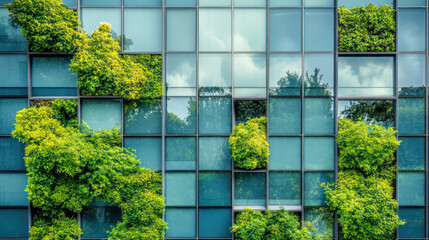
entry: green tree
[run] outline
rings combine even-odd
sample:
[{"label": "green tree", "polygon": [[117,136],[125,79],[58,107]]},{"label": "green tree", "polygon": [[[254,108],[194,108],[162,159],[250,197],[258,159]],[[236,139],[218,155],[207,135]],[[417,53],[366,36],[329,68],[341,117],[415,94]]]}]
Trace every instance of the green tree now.
[{"label": "green tree", "polygon": [[375,100],[373,101],[350,101],[350,106],[346,107],[342,112],[341,110],[340,116],[346,118],[350,119],[354,121],[364,121],[370,124],[375,123],[382,125],[386,127],[393,125],[394,121],[394,114],[393,105],[392,101],[386,100]]}]

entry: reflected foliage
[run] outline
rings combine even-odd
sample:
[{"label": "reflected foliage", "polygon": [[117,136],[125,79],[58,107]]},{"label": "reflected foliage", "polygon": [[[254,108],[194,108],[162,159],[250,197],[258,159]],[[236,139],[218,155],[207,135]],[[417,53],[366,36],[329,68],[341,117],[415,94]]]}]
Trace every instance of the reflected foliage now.
[{"label": "reflected foliage", "polygon": [[287,71],[285,76],[281,78],[280,79],[277,83],[277,86],[279,86],[279,88],[272,89],[271,87],[270,91],[270,95],[273,96],[300,96],[301,94],[301,76],[296,72]]},{"label": "reflected foliage", "polygon": [[234,102],[235,116],[235,120],[237,124],[246,122],[248,119],[257,118],[258,118],[266,116],[266,101],[262,100],[237,100]]},{"label": "reflected foliage", "polygon": [[385,127],[390,127],[394,125],[394,115],[393,102],[388,100],[382,100],[378,101],[349,101],[350,105],[340,112],[340,118],[345,118],[350,119],[353,121],[363,121],[369,124],[375,124],[381,125]]},{"label": "reflected foliage", "polygon": [[399,92],[399,96],[425,96],[425,87],[423,86],[419,87],[401,87]]},{"label": "reflected foliage", "polygon": [[[167,133],[195,133],[196,113],[196,99],[194,98],[189,98],[188,102],[187,103],[187,112],[185,117],[180,117],[176,114],[172,112],[167,111]],[[174,98],[171,98],[167,100],[174,100]],[[168,105],[168,101],[167,104]]]}]

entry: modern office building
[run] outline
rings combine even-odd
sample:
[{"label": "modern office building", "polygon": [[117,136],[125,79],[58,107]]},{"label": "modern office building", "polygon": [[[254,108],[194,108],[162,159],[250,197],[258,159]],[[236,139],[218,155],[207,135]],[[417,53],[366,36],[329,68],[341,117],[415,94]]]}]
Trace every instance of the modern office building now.
[{"label": "modern office building", "polygon": [[[385,107],[380,110],[378,121],[397,128],[399,139],[403,141],[397,153],[398,171],[395,195],[399,203],[399,216],[408,222],[398,230],[398,239],[429,239],[428,208],[428,65],[428,5],[427,0],[263,0],[65,0],[65,4],[77,11],[86,32],[91,33],[101,21],[110,23],[115,36],[125,39],[121,43],[124,54],[157,54],[163,56],[163,80],[166,94],[163,98],[140,104],[138,114],[124,112],[126,102],[113,98],[89,98],[78,94],[76,79],[67,68],[71,55],[51,54],[35,54],[29,51],[19,28],[12,24],[7,9],[1,6],[11,0],[0,0],[0,239],[28,239],[31,213],[25,189],[27,178],[23,159],[25,147],[10,136],[17,111],[27,107],[32,100],[62,98],[78,99],[79,105],[79,118],[95,129],[122,126],[125,147],[134,148],[144,167],[163,172],[163,192],[166,198],[167,239],[233,239],[230,230],[236,212],[248,206],[259,210],[286,208],[297,212],[303,220],[313,222],[320,232],[328,233],[337,238],[336,216],[327,209],[321,183],[335,181],[337,172],[335,139],[338,120],[353,104],[378,102]],[[342,53],[337,51],[337,11],[339,6],[351,7],[369,3],[390,5],[397,10],[397,51],[387,53]],[[266,169],[250,171],[234,169],[227,140],[235,123],[244,121],[247,117],[265,115],[268,119],[268,137],[271,155]],[[105,232],[120,216],[120,210],[113,205],[100,204],[78,216],[84,233],[80,239],[101,239],[107,236]]]}]

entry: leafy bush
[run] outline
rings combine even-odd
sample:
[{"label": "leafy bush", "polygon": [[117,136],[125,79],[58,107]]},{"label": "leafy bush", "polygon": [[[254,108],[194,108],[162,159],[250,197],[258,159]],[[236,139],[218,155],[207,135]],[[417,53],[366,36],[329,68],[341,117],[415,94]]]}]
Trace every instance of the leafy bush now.
[{"label": "leafy bush", "polygon": [[354,7],[350,10],[343,7],[339,8],[338,16],[339,18],[338,35],[339,33],[338,45],[339,51],[344,52],[391,52],[395,51],[395,43],[396,27],[395,10],[390,6],[385,5],[378,7],[371,3],[366,7]]},{"label": "leafy bush", "polygon": [[229,147],[232,151],[232,156],[234,160],[235,167],[248,169],[252,170],[257,168],[261,168],[265,167],[268,162],[269,151],[268,147],[268,143],[266,137],[266,126],[267,120],[264,116],[260,118],[256,118],[249,120],[245,123],[241,123],[235,126],[231,135],[229,139]]}]

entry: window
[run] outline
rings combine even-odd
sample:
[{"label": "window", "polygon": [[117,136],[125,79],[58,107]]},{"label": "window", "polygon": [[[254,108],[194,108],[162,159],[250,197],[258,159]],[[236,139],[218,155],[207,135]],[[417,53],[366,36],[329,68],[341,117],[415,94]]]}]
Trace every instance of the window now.
[{"label": "window", "polygon": [[166,2],[166,6],[196,6],[196,0],[165,0]]},{"label": "window", "polygon": [[166,170],[195,170],[196,166],[196,141],[194,137],[167,137],[166,140]]},{"label": "window", "polygon": [[234,91],[235,96],[240,97],[266,97],[266,54],[236,54],[234,57]]},{"label": "window", "polygon": [[121,100],[117,99],[112,100],[102,99],[81,99],[82,109],[82,121],[86,123],[92,130],[97,131],[101,129],[105,129],[122,128],[122,104]]},{"label": "window", "polygon": [[106,232],[112,229],[112,226],[115,226],[118,221],[121,221],[121,211],[118,207],[106,206],[93,206],[87,210],[82,213],[82,221],[81,225],[83,233],[81,238],[107,238],[108,234]]},{"label": "window", "polygon": [[[199,51],[231,51],[231,21],[231,9],[207,9],[201,8],[199,11]],[[211,1],[214,3],[219,1]],[[201,0],[200,3],[201,6]]]},{"label": "window", "polygon": [[301,172],[270,172],[269,177],[269,201],[270,205],[301,205]]},{"label": "window", "polygon": [[80,0],[82,6],[121,6],[121,0],[105,0],[101,2],[98,0]]},{"label": "window", "polygon": [[[28,69],[28,65],[27,56],[24,54],[0,54],[0,66],[2,66],[0,69],[0,75],[2,76],[0,79],[0,95],[7,95],[24,96],[28,95]],[[0,46],[1,49],[1,43]]]},{"label": "window", "polygon": [[132,105],[136,102],[125,102],[125,115],[124,130],[125,134],[129,135],[150,134],[162,134],[162,101],[159,99],[152,99],[154,100],[139,101],[136,106]]},{"label": "window", "polygon": [[301,54],[270,54],[270,96],[300,96],[301,94],[302,65],[302,58]]},{"label": "window", "polygon": [[[266,51],[266,9],[234,9],[234,51]],[[252,1],[246,0],[242,0],[241,5],[248,4],[252,4]],[[237,0],[234,1],[237,3]],[[236,5],[233,6],[237,7]]]},{"label": "window", "polygon": [[323,187],[320,185],[323,183],[331,183],[335,181],[333,173],[323,172],[306,172],[305,175],[305,191],[304,196],[305,194],[305,200],[304,202],[305,206],[326,206],[325,200],[325,193]]},{"label": "window", "polygon": [[235,198],[234,201],[236,206],[264,206],[266,203],[266,177],[265,173],[235,173],[235,182],[234,187],[235,185],[234,194]]},{"label": "window", "polygon": [[127,6],[150,6],[148,7],[162,6],[162,0],[147,0],[143,1],[139,0],[124,0],[124,5]]},{"label": "window", "polygon": [[231,80],[232,76],[231,61],[231,54],[199,54],[199,96],[226,96],[231,95]]},{"label": "window", "polygon": [[202,208],[204,209],[199,209],[199,237],[202,238],[231,238],[230,229],[232,225],[231,214],[231,209],[215,208],[217,209],[206,209]]},{"label": "window", "polygon": [[0,237],[5,238],[29,238],[28,220],[29,212],[28,214],[29,209],[0,209]]},{"label": "window", "polygon": [[[196,11],[193,9],[167,9],[167,28],[166,32],[167,36],[167,51],[195,51],[196,47]],[[167,6],[173,1],[179,2],[176,0],[171,0],[167,2]]]},{"label": "window", "polygon": [[271,97],[270,100],[270,106],[269,123],[270,121],[269,130],[270,134],[297,134],[301,133],[301,98],[275,98]]},{"label": "window", "polygon": [[[305,17],[304,21],[305,25],[304,39],[305,51],[334,51],[334,13],[333,9],[305,9],[304,11]],[[312,6],[316,5],[320,6],[327,5],[333,5],[332,0],[309,0],[305,1],[305,6]]]},{"label": "window", "polygon": [[301,137],[269,137],[269,148],[270,152],[269,161],[269,170],[301,170]]},{"label": "window", "polygon": [[[113,38],[121,37],[122,31],[122,17],[121,8],[81,8],[81,16],[83,28],[84,31],[91,35],[93,31],[97,30],[97,28],[101,22],[106,22],[111,24],[111,29]],[[113,2],[118,0],[103,1],[101,2],[97,0],[88,0],[83,2],[88,2],[88,6],[106,6],[110,3],[117,4]],[[119,0],[119,6],[121,6],[121,0]]]},{"label": "window", "polygon": [[425,9],[414,9],[398,9],[398,51],[425,51],[426,21],[426,16]]},{"label": "window", "polygon": [[0,192],[2,193],[2,197],[0,199],[0,207],[8,207],[12,206],[16,207],[19,206],[23,206],[27,207],[29,205],[28,196],[27,192],[24,191],[27,185],[28,176],[24,173],[0,173]]},{"label": "window", "polygon": [[231,206],[231,173],[213,172],[199,172],[199,206]]},{"label": "window", "polygon": [[134,153],[141,162],[141,166],[149,169],[161,171],[162,169],[162,139],[159,137],[141,138],[129,137],[125,137],[124,140],[124,147],[130,149],[134,149],[135,151]]},{"label": "window", "polygon": [[398,211],[399,218],[405,221],[405,225],[399,226],[398,231],[398,236],[401,238],[424,238],[425,236],[425,209],[423,208],[400,208]]},{"label": "window", "polygon": [[304,128],[306,134],[334,134],[334,120],[333,99],[331,98],[305,98],[305,113]]},{"label": "window", "polygon": [[166,206],[195,206],[196,202],[196,178],[195,173],[175,172],[166,173],[165,178],[166,190],[165,194],[166,198]]},{"label": "window", "polygon": [[231,98],[218,98],[213,97],[209,98],[199,98],[199,134],[227,134],[231,133],[232,127],[231,110],[232,112],[232,102]]},{"label": "window", "polygon": [[[162,9],[156,9],[152,8],[148,9],[139,9],[126,8],[124,11],[124,50],[131,52],[162,52],[162,32],[163,30]],[[146,2],[145,0],[140,2]]]},{"label": "window", "polygon": [[229,146],[228,141],[228,137],[199,137],[199,170],[231,170],[231,150],[227,147]]},{"label": "window", "polygon": [[415,134],[424,133],[425,129],[425,102],[424,98],[399,98],[398,103],[398,110],[399,108],[398,117],[398,132],[401,134]]},{"label": "window", "polygon": [[184,238],[188,237],[190,238],[195,237],[196,231],[196,209],[166,208],[165,221],[168,222],[168,230],[166,230],[166,237]]},{"label": "window", "polygon": [[0,134],[9,135],[13,130],[15,121],[16,113],[21,110],[28,107],[28,100],[26,99],[15,98],[13,99],[7,99],[3,98],[5,99],[0,99]]},{"label": "window", "polygon": [[262,7],[266,6],[266,0],[234,0],[234,7]]},{"label": "window", "polygon": [[168,134],[190,134],[195,133],[196,121],[196,103],[195,98],[189,97],[171,97],[167,99],[167,105],[166,130]]},{"label": "window", "polygon": [[270,51],[301,51],[302,38],[301,13],[301,9],[270,9]]},{"label": "window", "polygon": [[304,75],[305,83],[305,96],[333,96],[334,80],[334,58],[332,54],[305,54],[304,58],[305,76]]},{"label": "window", "polygon": [[22,35],[21,29],[11,22],[13,21],[9,16],[9,12],[7,8],[0,8],[0,32],[2,32],[0,39],[0,51],[27,51],[27,41]]},{"label": "window", "polygon": [[398,76],[399,84],[398,88],[400,96],[425,96],[426,68],[426,54],[399,54],[398,63]]},{"label": "window", "polygon": [[166,77],[167,91],[167,95],[172,96],[195,96],[196,94],[195,87],[196,89],[196,54],[166,54]]},{"label": "window", "polygon": [[304,166],[305,170],[334,170],[334,160],[335,156],[334,153],[335,139],[327,137],[304,137]]},{"label": "window", "polygon": [[25,155],[25,146],[17,140],[9,137],[0,137],[0,170],[26,170],[25,163],[23,158]]},{"label": "window", "polygon": [[398,176],[398,204],[401,206],[425,206],[425,172],[400,172]]},{"label": "window", "polygon": [[421,137],[400,137],[399,140],[402,141],[398,149],[398,170],[424,170],[425,164],[425,139]]}]

